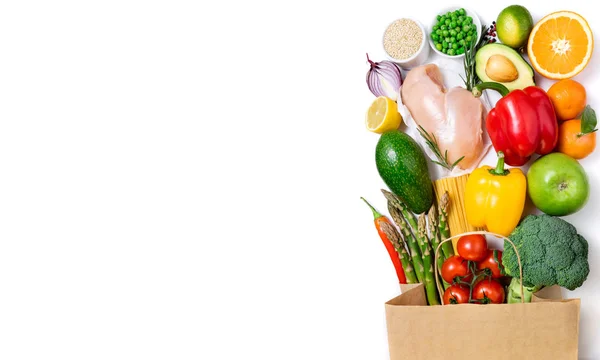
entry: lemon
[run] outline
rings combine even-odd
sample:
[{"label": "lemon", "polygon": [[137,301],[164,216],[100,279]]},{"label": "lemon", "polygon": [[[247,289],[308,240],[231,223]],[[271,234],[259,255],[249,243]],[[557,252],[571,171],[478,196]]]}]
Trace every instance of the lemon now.
[{"label": "lemon", "polygon": [[380,134],[387,131],[398,129],[402,121],[402,117],[398,111],[397,103],[388,97],[380,96],[375,99],[367,111],[365,121],[367,129],[372,132]]}]

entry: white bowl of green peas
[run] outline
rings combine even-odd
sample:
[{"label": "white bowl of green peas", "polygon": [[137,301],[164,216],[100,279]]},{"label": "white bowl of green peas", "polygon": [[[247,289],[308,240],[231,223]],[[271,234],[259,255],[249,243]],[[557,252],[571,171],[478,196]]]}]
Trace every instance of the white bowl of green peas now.
[{"label": "white bowl of green peas", "polygon": [[464,57],[464,53],[470,43],[476,41],[480,38],[482,29],[480,20],[475,12],[462,7],[455,6],[443,9],[434,19],[430,27],[429,43],[432,49],[441,56],[451,58],[460,58]]}]

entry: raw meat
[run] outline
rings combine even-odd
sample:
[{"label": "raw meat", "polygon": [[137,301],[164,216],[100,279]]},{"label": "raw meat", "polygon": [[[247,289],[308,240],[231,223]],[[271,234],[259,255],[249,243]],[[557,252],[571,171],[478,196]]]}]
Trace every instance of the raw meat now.
[{"label": "raw meat", "polygon": [[482,124],[486,111],[481,101],[464,88],[458,87],[445,90],[442,75],[436,64],[429,64],[414,68],[407,74],[401,89],[401,98],[416,123],[421,126],[430,134],[435,135],[442,155],[448,150],[448,163],[452,164],[461,157],[465,158],[456,165],[462,169],[468,169],[477,164],[481,157],[484,147]]}]

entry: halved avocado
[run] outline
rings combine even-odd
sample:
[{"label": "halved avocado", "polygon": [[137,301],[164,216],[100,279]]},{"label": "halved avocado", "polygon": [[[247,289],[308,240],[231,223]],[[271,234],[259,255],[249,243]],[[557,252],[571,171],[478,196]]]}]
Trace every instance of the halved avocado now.
[{"label": "halved avocado", "polygon": [[535,85],[534,76],[534,71],[530,64],[515,50],[505,45],[493,43],[481,47],[477,52],[475,58],[477,76],[484,82],[497,82],[503,84],[511,91],[515,89],[523,89],[529,86]]}]

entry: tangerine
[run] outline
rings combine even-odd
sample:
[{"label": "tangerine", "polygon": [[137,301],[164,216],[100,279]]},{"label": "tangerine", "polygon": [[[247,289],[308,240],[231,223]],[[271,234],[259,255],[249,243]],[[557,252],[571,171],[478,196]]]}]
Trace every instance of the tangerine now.
[{"label": "tangerine", "polygon": [[596,132],[592,132],[587,134],[581,134],[581,119],[573,119],[563,122],[559,127],[558,151],[575,159],[583,159],[592,153],[596,145]]}]

